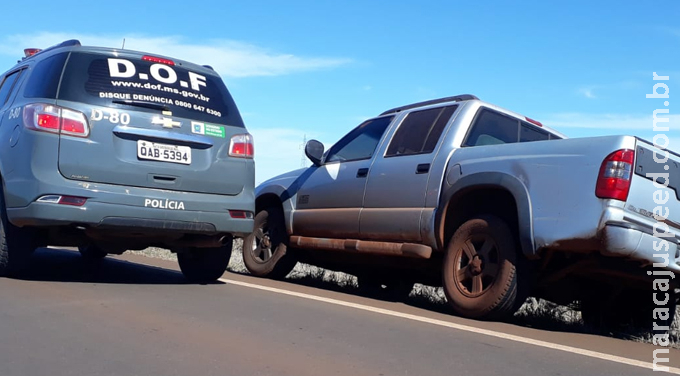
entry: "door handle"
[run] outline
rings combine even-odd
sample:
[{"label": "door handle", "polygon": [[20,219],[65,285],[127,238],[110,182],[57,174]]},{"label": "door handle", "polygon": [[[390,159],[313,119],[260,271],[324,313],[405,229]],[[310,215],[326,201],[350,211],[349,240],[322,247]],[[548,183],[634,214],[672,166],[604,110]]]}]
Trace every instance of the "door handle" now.
[{"label": "door handle", "polygon": [[430,163],[425,163],[427,164],[418,164],[416,170],[416,174],[421,174],[428,173],[430,168]]},{"label": "door handle", "polygon": [[363,178],[367,177],[369,169],[367,168],[362,168],[358,169],[356,176],[358,178]]}]

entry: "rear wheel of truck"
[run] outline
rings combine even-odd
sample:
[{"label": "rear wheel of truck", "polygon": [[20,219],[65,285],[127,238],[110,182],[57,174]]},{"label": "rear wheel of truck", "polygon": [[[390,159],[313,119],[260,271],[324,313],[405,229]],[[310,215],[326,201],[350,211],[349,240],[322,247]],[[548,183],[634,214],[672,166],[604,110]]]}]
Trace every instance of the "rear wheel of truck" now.
[{"label": "rear wheel of truck", "polygon": [[283,212],[281,208],[275,207],[269,207],[257,213],[254,219],[254,231],[244,239],[243,252],[243,260],[246,267],[251,274],[261,277],[267,277],[277,279],[281,279],[288,275],[295,266],[297,262],[289,252],[288,244],[288,236],[285,225]]},{"label": "rear wheel of truck", "polygon": [[93,244],[87,244],[89,245],[79,246],[78,248],[79,252],[84,259],[89,260],[97,260],[106,257],[108,253],[97,246]]},{"label": "rear wheel of truck", "polygon": [[186,279],[193,283],[199,283],[204,284],[213,282],[220,278],[225,271],[229,263],[232,251],[233,239],[230,238],[227,243],[220,247],[202,248],[189,248],[177,253],[178,262],[181,270]]},{"label": "rear wheel of truck", "polygon": [[524,300],[520,293],[518,277],[518,258],[515,239],[508,225],[500,218],[490,215],[483,215],[465,222],[457,229],[448,245],[443,265],[443,288],[448,301],[456,312],[462,316],[475,319],[502,319],[511,316],[519,307]]},{"label": "rear wheel of truck", "polygon": [[30,229],[17,227],[10,223],[8,219],[4,198],[4,192],[0,191],[0,276],[17,276],[27,269],[31,255],[35,248],[33,245],[32,232]]}]

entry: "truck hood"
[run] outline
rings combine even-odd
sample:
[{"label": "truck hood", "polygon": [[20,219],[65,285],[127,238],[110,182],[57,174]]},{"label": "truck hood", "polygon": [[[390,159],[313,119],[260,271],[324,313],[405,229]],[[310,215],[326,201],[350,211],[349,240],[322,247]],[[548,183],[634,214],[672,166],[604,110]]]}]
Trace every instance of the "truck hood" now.
[{"label": "truck hood", "polygon": [[[289,190],[292,186],[296,191],[300,184],[300,178],[308,176],[308,175],[317,168],[314,166],[307,168],[302,168],[279,175],[269,179],[258,185],[255,190],[256,197],[266,193],[274,193],[280,196],[283,192]],[[294,195],[294,192],[290,192],[290,196]]]}]

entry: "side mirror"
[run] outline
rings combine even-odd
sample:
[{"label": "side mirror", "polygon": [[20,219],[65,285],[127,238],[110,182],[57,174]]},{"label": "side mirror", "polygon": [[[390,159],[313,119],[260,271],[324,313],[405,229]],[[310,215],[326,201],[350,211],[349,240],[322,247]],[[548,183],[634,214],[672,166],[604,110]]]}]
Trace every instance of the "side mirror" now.
[{"label": "side mirror", "polygon": [[309,140],[305,146],[305,153],[309,160],[316,166],[320,166],[322,157],[324,152],[324,147],[322,143],[316,140]]}]

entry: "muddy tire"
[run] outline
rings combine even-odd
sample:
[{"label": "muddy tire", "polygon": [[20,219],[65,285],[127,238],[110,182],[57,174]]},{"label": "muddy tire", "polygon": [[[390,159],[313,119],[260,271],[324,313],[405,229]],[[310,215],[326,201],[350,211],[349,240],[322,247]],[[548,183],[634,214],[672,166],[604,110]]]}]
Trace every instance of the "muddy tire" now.
[{"label": "muddy tire", "polygon": [[177,253],[178,261],[181,270],[185,278],[190,282],[203,284],[212,283],[221,277],[225,271],[229,263],[231,257],[233,242],[231,238],[226,244],[220,247],[204,248],[188,248]]},{"label": "muddy tire", "polygon": [[[624,333],[636,335],[650,333],[654,335],[663,335],[668,333],[675,318],[676,307],[678,295],[671,289],[667,292],[648,290],[624,290],[619,288],[602,286],[597,286],[590,289],[588,294],[584,295],[581,301],[581,313],[584,324],[590,329],[599,333]],[[656,304],[653,299],[655,292],[657,297],[663,304]],[[660,314],[655,317],[655,309],[667,314]],[[664,303],[666,292],[668,299]]]},{"label": "muddy tire", "polygon": [[527,296],[522,296],[518,278],[518,258],[516,242],[508,225],[500,218],[490,215],[484,215],[466,221],[457,229],[448,245],[443,265],[443,288],[448,302],[459,315],[468,318],[490,320],[500,320],[510,317],[519,307]]},{"label": "muddy tire", "polygon": [[277,207],[269,207],[257,213],[254,219],[254,231],[244,239],[243,252],[243,260],[246,267],[251,274],[260,277],[267,277],[275,279],[282,279],[286,277],[295,266],[297,262],[292,255],[289,254],[288,241],[288,236],[284,221],[284,217],[282,209]]},{"label": "muddy tire", "polygon": [[31,254],[35,249],[32,237],[32,232],[30,229],[17,227],[10,223],[8,219],[4,198],[4,194],[0,189],[0,276],[18,276],[27,269],[30,261]]},{"label": "muddy tire", "polygon": [[97,260],[106,257],[108,253],[97,246],[93,244],[87,244],[89,245],[79,246],[78,248],[79,252],[84,259],[89,260]]}]

